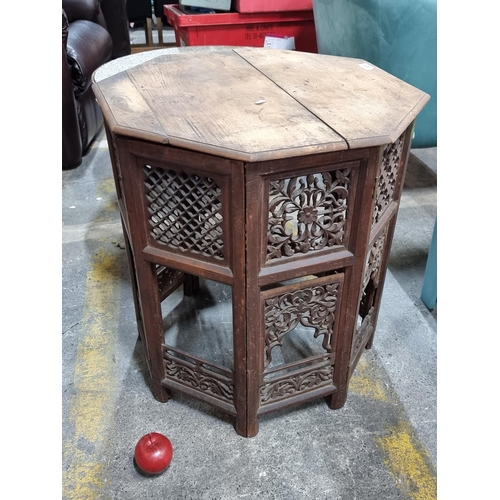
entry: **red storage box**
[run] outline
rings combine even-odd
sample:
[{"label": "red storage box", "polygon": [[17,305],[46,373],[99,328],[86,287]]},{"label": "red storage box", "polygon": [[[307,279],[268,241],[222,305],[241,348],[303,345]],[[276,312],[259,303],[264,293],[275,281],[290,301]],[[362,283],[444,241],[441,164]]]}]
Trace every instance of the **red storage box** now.
[{"label": "red storage box", "polygon": [[297,11],[289,12],[244,14],[236,12],[211,14],[187,13],[180,10],[178,5],[165,4],[164,13],[170,23],[174,28],[177,46],[195,46],[218,45],[264,47],[265,36],[286,37],[294,37],[296,50],[304,52],[318,53],[313,11]]},{"label": "red storage box", "polygon": [[240,13],[274,12],[283,11],[294,11],[313,10],[313,0],[276,0],[272,1],[266,0],[233,0],[234,9]]}]

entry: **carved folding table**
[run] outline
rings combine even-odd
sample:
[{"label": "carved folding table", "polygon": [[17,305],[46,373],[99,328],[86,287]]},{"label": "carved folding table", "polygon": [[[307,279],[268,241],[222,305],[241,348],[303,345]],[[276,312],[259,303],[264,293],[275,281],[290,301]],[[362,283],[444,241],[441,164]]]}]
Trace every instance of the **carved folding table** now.
[{"label": "carved folding table", "polygon": [[[257,435],[259,415],[326,396],[332,409],[345,404],[349,379],[363,350],[372,344],[415,119],[430,96],[362,60],[260,48],[208,47],[161,50],[141,62],[137,55],[122,58],[108,74],[101,68],[94,77],[94,91],[104,115],[133,288],[139,333],[145,346],[154,397],[165,402],[171,390],[194,396],[234,416],[236,431],[243,436]],[[223,352],[230,357],[227,363],[216,363],[191,351],[189,341],[180,348],[165,340],[166,317],[164,304],[174,291],[190,297],[200,293],[204,283],[220,284],[230,290],[231,318],[231,348]],[[295,343],[295,357],[280,353],[287,342]]]}]

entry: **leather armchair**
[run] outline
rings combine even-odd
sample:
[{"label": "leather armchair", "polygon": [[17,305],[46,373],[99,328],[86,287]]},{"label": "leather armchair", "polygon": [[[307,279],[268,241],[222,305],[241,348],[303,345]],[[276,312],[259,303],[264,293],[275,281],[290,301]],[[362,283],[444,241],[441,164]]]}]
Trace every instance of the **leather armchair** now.
[{"label": "leather armchair", "polygon": [[130,40],[126,6],[126,0],[62,0],[62,168],[74,168],[81,164],[82,159],[103,123],[102,114],[91,89],[92,75],[97,68],[112,59],[130,54]]}]

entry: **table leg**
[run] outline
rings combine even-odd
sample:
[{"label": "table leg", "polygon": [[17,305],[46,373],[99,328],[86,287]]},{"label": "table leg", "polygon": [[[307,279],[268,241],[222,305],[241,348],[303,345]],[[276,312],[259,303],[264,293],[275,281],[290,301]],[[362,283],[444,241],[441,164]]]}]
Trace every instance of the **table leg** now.
[{"label": "table leg", "polygon": [[169,398],[169,394],[166,388],[161,384],[165,377],[165,369],[163,355],[163,350],[164,336],[160,292],[158,285],[155,265],[142,259],[136,259],[135,264],[135,269],[137,277],[137,282],[140,283],[140,291],[137,295],[137,301],[142,319],[142,323],[144,331],[143,337],[146,351],[151,379],[151,390],[155,399],[161,402],[166,402]]},{"label": "table leg", "polygon": [[[260,403],[259,398],[259,381],[261,370],[261,341],[264,328],[261,324],[259,289],[249,283],[246,292],[244,311],[245,311],[246,329],[246,342],[245,365],[241,362],[239,371],[244,373],[246,381],[246,403],[244,409],[244,413],[239,410],[243,415],[238,415],[240,423],[245,419],[245,429],[237,428],[237,432],[246,437],[253,437],[257,435],[259,430],[259,423],[257,415]],[[247,275],[247,281],[251,281]],[[241,377],[243,373],[237,374]]]},{"label": "table leg", "polygon": [[238,434],[245,437],[254,437],[258,432],[258,421],[257,416],[258,402],[255,395],[257,390],[256,383],[258,372],[253,366],[255,354],[253,347],[253,335],[247,328],[247,319],[249,304],[244,280],[238,281],[233,284],[233,331],[234,353],[234,403],[236,411],[236,420],[235,429]]},{"label": "table leg", "polygon": [[157,17],[156,20],[158,36],[158,43],[159,45],[163,45],[163,27],[161,17]]},{"label": "table leg", "polygon": [[145,31],[146,45],[150,46],[153,44],[152,27],[152,18],[147,17],[149,18],[146,18]]}]

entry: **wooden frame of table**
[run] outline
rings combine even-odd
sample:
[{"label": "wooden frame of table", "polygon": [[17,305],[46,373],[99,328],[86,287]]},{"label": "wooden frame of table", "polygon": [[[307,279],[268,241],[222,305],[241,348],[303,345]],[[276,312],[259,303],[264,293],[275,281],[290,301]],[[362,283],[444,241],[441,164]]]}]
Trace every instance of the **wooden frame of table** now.
[{"label": "wooden frame of table", "polygon": [[[372,345],[415,118],[429,96],[364,61],[312,54],[266,49],[216,47],[167,50],[141,63],[128,58],[125,69],[104,70],[95,78],[94,91],[103,110],[133,286],[139,332],[145,344],[154,397],[166,402],[170,389],[192,395],[234,416],[237,433],[255,437],[260,415],[328,395],[332,409],[345,404],[349,379],[364,349]],[[186,295],[196,294],[200,277],[229,285],[232,289],[234,369],[226,368],[165,343],[161,302],[183,283]],[[322,341],[320,351],[295,361],[276,365],[276,354],[289,334],[302,326]]]}]

